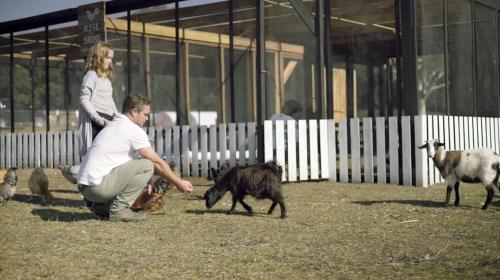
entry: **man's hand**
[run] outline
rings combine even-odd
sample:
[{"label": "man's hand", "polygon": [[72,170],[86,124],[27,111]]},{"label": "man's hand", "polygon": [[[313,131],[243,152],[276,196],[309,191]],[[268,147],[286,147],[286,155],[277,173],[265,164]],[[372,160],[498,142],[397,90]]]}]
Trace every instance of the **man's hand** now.
[{"label": "man's hand", "polygon": [[184,193],[190,194],[191,192],[192,194],[193,188],[192,183],[186,180],[181,180],[181,183],[177,186],[178,190]]}]

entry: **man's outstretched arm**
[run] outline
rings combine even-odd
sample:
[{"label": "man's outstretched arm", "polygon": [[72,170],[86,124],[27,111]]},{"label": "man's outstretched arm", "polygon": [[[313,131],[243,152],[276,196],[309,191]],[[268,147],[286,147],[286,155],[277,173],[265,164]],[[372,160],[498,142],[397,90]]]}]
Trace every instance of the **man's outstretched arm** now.
[{"label": "man's outstretched arm", "polygon": [[182,179],[175,174],[167,163],[158,156],[154,150],[150,147],[145,147],[140,149],[139,148],[139,153],[143,158],[151,160],[153,162],[156,173],[173,184],[182,192],[187,193],[191,193],[193,189],[191,182]]}]

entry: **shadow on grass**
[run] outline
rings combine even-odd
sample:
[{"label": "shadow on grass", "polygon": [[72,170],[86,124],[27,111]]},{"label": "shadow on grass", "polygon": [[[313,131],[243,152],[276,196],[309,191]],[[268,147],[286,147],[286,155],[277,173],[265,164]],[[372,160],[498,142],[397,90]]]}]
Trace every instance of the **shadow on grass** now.
[{"label": "shadow on grass", "polygon": [[[202,215],[203,214],[222,214],[229,215],[228,212],[230,210],[215,209],[217,210],[210,210],[206,209],[208,210],[186,210],[185,212],[188,214]],[[260,214],[258,213],[249,214],[248,212],[244,211],[237,211],[231,215],[248,216],[257,216]]]},{"label": "shadow on grass", "polygon": [[33,209],[31,213],[34,215],[39,216],[42,220],[47,221],[53,221],[72,222],[77,221],[94,220],[98,219],[94,214],[90,213],[65,212],[60,211],[55,209]]},{"label": "shadow on grass", "polygon": [[13,198],[13,200],[20,202],[40,205],[45,206],[49,205],[56,206],[79,207],[84,207],[83,200],[64,199],[60,198],[45,198],[41,196],[35,195],[30,195],[16,194]]},{"label": "shadow on grass", "polygon": [[500,207],[500,200],[495,200],[497,201],[493,201],[488,205],[491,206]]},{"label": "shadow on grass", "polygon": [[77,190],[72,190],[64,189],[61,189],[57,190],[49,190],[53,193],[66,193],[73,194],[77,194],[80,192]]},{"label": "shadow on grass", "polygon": [[205,200],[205,198],[201,195],[190,195],[188,198],[188,200]]},{"label": "shadow on grass", "polygon": [[432,208],[444,208],[444,202],[440,201],[436,201],[416,200],[370,200],[368,201],[352,201],[352,203],[359,204],[365,206],[370,206],[376,204],[390,203],[403,204],[410,205],[427,207]]},{"label": "shadow on grass", "polygon": [[[417,200],[376,200],[378,201],[372,200],[367,201],[351,201],[353,203],[365,206],[370,206],[376,204],[389,203],[411,205],[415,206],[419,206],[431,208],[439,208],[452,207],[464,209],[473,209],[479,207],[474,207],[469,205],[465,205],[461,203],[458,207],[453,206],[453,201],[449,204],[445,206],[443,201],[439,201]],[[489,205],[489,210],[494,210],[490,208],[493,207],[500,207],[500,200],[496,201],[492,201]],[[500,211],[500,209],[495,209],[495,210]]]}]

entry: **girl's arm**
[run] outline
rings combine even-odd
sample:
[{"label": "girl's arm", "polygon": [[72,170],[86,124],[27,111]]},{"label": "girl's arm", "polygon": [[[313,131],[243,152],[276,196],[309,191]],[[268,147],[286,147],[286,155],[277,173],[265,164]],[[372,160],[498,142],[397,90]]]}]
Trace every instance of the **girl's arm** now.
[{"label": "girl's arm", "polygon": [[84,76],[80,92],[80,104],[83,109],[89,116],[93,121],[101,125],[105,124],[104,118],[100,117],[91,101],[91,98],[98,78],[96,73],[92,71],[88,71],[86,75]]}]

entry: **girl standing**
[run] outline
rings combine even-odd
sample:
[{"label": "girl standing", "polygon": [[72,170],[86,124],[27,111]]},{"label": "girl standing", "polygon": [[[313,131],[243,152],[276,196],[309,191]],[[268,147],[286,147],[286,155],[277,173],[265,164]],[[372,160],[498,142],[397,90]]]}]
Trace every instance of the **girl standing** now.
[{"label": "girl standing", "polygon": [[83,78],[80,93],[79,127],[80,139],[80,155],[85,155],[93,140],[102,128],[119,113],[113,99],[111,80],[113,79],[113,72],[112,61],[114,54],[112,47],[109,43],[100,41],[96,43],[90,48],[85,67],[85,75]]}]

